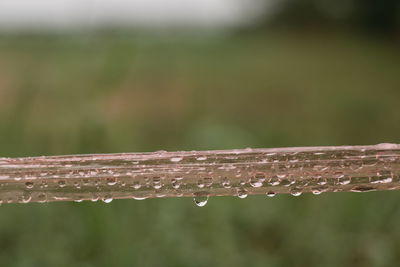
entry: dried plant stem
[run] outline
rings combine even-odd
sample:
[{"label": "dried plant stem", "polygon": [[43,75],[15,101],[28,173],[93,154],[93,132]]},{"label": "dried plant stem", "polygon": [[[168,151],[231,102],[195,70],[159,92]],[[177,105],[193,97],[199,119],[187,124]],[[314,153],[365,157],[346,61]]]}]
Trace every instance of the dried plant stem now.
[{"label": "dried plant stem", "polygon": [[244,197],[250,194],[266,194],[270,196],[283,193],[298,195],[304,192],[314,193],[347,191],[360,192],[375,190],[392,190],[400,188],[400,144],[381,144],[370,146],[306,147],[266,149],[243,149],[212,151],[166,152],[82,155],[17,158],[0,158],[0,203],[13,203],[96,200],[101,199],[107,202],[113,199],[129,198],[140,199],[160,197],[186,197],[235,196]]}]

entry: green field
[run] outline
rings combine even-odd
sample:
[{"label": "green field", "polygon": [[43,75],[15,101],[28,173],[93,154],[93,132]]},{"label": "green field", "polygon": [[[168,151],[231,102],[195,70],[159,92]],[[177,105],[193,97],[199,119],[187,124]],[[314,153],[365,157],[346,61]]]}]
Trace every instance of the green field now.
[{"label": "green field", "polygon": [[[349,33],[277,32],[225,35],[190,35],[90,34],[34,36],[0,36],[0,156],[29,156],[62,154],[215,149],[258,147],[399,143],[400,123],[400,51],[397,44]],[[368,193],[329,193],[320,195],[278,196],[272,199],[262,196],[251,196],[245,199],[225,197],[212,198],[204,209],[196,207],[191,199],[116,200],[109,204],[99,202],[4,205],[0,206],[0,266],[300,266],[396,266],[400,260],[400,228],[396,226],[400,219],[400,192],[372,192]]]}]

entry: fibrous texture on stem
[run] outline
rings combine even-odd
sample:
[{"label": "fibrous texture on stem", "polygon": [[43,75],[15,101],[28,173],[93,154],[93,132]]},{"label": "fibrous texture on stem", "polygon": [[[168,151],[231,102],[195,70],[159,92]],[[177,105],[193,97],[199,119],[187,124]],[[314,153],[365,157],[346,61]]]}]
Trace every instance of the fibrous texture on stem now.
[{"label": "fibrous texture on stem", "polygon": [[289,193],[293,195],[309,192],[316,194],[324,192],[339,192],[343,191],[362,192],[376,190],[392,190],[400,188],[400,144],[380,144],[371,146],[305,147],[262,149],[244,149],[209,151],[199,151],[136,153],[82,155],[17,158],[0,158],[0,203],[17,203],[63,201],[102,200],[107,202],[113,199],[131,198],[136,199],[172,197],[194,197],[199,205],[203,205],[207,196],[234,196],[245,197],[249,195],[264,194],[271,196],[276,194]]}]

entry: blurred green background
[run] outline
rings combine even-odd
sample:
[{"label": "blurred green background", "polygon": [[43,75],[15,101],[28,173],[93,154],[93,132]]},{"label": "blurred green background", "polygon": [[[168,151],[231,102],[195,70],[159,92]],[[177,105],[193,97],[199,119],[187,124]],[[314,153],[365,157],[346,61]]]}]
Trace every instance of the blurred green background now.
[{"label": "blurred green background", "polygon": [[[88,153],[132,152],[164,150],[190,150],[265,147],[392,143],[399,143],[400,121],[400,51],[397,39],[398,28],[385,24],[351,23],[327,19],[322,16],[299,18],[286,12],[273,27],[260,23],[253,27],[226,33],[163,32],[101,31],[78,33],[0,34],[0,155],[9,157]],[[292,196],[280,195],[272,199],[262,196],[212,198],[204,209],[196,207],[191,199],[116,200],[109,204],[99,202],[35,204],[9,204],[0,206],[0,266],[305,266],[396,266],[400,260],[400,192],[371,192]]]}]

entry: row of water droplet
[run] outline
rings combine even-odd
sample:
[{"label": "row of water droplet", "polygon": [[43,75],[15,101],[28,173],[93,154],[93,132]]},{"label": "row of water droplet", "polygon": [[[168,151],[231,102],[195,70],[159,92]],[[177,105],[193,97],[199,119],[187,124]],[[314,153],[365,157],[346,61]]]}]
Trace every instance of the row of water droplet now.
[{"label": "row of water droplet", "polygon": [[[142,199],[150,197],[166,197],[195,196],[200,207],[204,201],[198,201],[212,195],[236,195],[243,199],[249,194],[266,194],[270,196],[280,193],[288,193],[297,196],[304,192],[311,192],[317,194],[328,191],[349,191],[362,192],[377,189],[396,189],[398,185],[399,165],[399,150],[393,150],[393,146],[387,146],[378,151],[365,149],[356,150],[273,152],[269,150],[256,150],[248,149],[208,153],[188,152],[171,153],[163,151],[155,153],[52,157],[10,159],[0,158],[0,196],[3,202],[24,202],[36,201],[40,202],[68,200],[82,201],[83,199],[102,200],[109,203],[113,198],[129,198]],[[9,198],[2,196],[9,191],[18,192],[23,195],[18,198],[13,197]]]},{"label": "row of water droplet", "polygon": [[[273,177],[268,179],[264,176],[259,174],[246,180],[240,180],[234,183],[226,177],[214,182],[212,177],[199,178],[195,184],[186,184],[184,177],[176,177],[168,180],[161,177],[143,178],[142,183],[137,180],[130,183],[123,179],[119,179],[112,177],[102,180],[87,180],[83,179],[79,180],[57,180],[55,185],[55,179],[43,180],[36,185],[34,181],[29,180],[25,182],[25,188],[21,197],[15,200],[9,199],[4,202],[19,202],[26,203],[31,201],[44,202],[50,201],[71,200],[79,202],[89,198],[83,192],[82,195],[77,194],[81,188],[91,192],[90,199],[93,201],[102,200],[107,203],[113,199],[113,193],[118,197],[120,189],[112,190],[109,189],[116,186],[123,187],[129,187],[128,192],[138,190],[140,194],[130,194],[130,197],[137,199],[144,199],[150,197],[162,197],[167,195],[161,190],[164,186],[172,192],[172,196],[184,196],[193,195],[195,198],[195,203],[200,206],[205,205],[209,195],[213,195],[213,190],[218,189],[224,189],[229,190],[227,195],[236,195],[240,198],[245,198],[249,194],[260,194],[261,191],[254,192],[253,189],[261,189],[266,195],[270,197],[274,196],[278,193],[289,193],[294,196],[298,196],[305,192],[311,192],[316,195],[326,191],[342,191],[340,186],[355,185],[349,190],[359,192],[373,190],[375,185],[380,184],[392,184],[395,177],[396,187],[399,179],[389,172],[367,178],[359,177],[340,177],[328,179],[328,178],[290,180],[283,177]],[[62,189],[68,189],[74,193],[70,196]],[[7,185],[3,183],[0,187],[0,191]],[[59,194],[54,189],[55,186],[60,189]],[[97,190],[92,190],[94,186]],[[180,190],[179,194],[175,193]],[[165,183],[169,181],[169,185]]]}]

